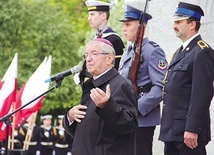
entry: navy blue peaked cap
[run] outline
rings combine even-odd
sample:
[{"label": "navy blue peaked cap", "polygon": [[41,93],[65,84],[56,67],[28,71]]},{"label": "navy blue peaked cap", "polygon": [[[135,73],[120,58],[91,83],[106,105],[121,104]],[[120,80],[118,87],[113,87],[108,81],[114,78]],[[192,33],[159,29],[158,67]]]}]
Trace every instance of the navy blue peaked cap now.
[{"label": "navy blue peaked cap", "polygon": [[182,20],[190,18],[194,18],[194,19],[199,21],[201,20],[201,16],[204,16],[204,13],[201,7],[197,5],[192,4],[183,2],[180,2],[178,5],[177,9],[174,15],[174,21]]},{"label": "navy blue peaked cap", "polygon": [[[127,5],[126,4],[125,9],[124,17],[119,20],[120,22],[131,21],[135,20],[139,20],[141,16],[141,12],[142,13],[144,12],[136,8],[129,5]],[[146,13],[145,14],[144,22],[147,23],[152,17],[150,14]]]}]

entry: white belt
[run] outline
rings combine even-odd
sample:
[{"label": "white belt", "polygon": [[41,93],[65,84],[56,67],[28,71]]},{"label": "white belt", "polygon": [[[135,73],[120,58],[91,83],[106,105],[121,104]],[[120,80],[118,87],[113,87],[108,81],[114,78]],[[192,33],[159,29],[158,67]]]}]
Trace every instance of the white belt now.
[{"label": "white belt", "polygon": [[37,145],[37,142],[23,142],[26,144],[33,145]]},{"label": "white belt", "polygon": [[42,145],[48,146],[53,145],[53,142],[41,142],[41,146]]},{"label": "white belt", "polygon": [[59,148],[68,148],[68,144],[62,144],[56,143],[55,146]]},{"label": "white belt", "polygon": [[20,141],[16,139],[11,139],[10,142],[19,143],[20,143]]}]

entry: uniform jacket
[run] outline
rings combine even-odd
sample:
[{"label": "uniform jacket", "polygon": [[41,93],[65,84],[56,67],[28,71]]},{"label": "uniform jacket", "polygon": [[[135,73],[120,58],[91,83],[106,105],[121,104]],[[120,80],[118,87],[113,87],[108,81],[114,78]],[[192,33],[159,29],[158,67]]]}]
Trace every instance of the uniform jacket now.
[{"label": "uniform jacket", "polygon": [[[162,100],[162,88],[163,86],[162,81],[164,77],[165,73],[167,69],[167,64],[164,51],[155,43],[148,40],[148,38],[144,38],[143,41],[141,54],[144,60],[144,61],[139,64],[139,67],[137,73],[137,86],[140,87],[145,85],[151,82],[153,86],[150,91],[149,93],[144,93],[143,96],[140,94],[137,95],[139,96],[138,103],[138,109],[140,113],[139,117],[138,118],[138,125],[139,127],[143,127],[154,126],[160,124],[160,105],[159,105]],[[131,59],[133,52],[133,50],[129,51],[128,49],[123,55],[120,62],[119,73],[126,78],[128,78],[129,67],[131,66]]]},{"label": "uniform jacket", "polygon": [[28,123],[25,123],[25,124],[19,127],[19,130],[18,139],[23,142],[24,145],[26,143],[24,142],[26,138],[27,134],[31,133],[31,138],[29,143],[28,154],[29,155],[35,155],[37,150],[39,150],[40,140],[40,138],[41,128],[35,124],[33,127],[32,131],[33,130],[34,131],[29,132],[31,131],[28,131],[28,125],[29,127]]},{"label": "uniform jacket", "polygon": [[71,152],[72,140],[70,135],[68,135],[68,134],[63,127],[59,126],[56,126],[57,133],[57,137],[58,137],[55,143],[55,148],[54,146],[55,154],[56,155],[67,155],[67,152]]},{"label": "uniform jacket", "polygon": [[191,41],[187,47],[182,51],[180,55],[175,54],[169,66],[164,90],[163,111],[162,121],[161,126],[160,135],[159,139],[163,141],[183,141],[184,131],[194,132],[199,134],[198,141],[210,141],[210,117],[209,108],[213,95],[214,66],[214,51],[202,40],[200,35]]},{"label": "uniform jacket", "polygon": [[[91,83],[87,84],[91,86],[85,86],[88,90],[83,92],[82,98],[80,103],[87,106],[86,115],[84,119],[82,119],[81,123],[74,122],[69,127],[66,112],[63,122],[64,127],[67,132],[74,137],[72,148],[72,155],[135,155],[135,130],[137,127],[137,96],[131,84],[126,79],[119,75],[116,69],[112,68],[112,69]],[[89,95],[90,93],[89,88],[98,87],[105,91],[107,84],[110,84],[111,96],[109,100],[106,104],[102,109],[96,107],[95,103],[91,100]]]},{"label": "uniform jacket", "polygon": [[[41,142],[40,147],[41,149],[46,148],[53,148],[54,144],[58,137],[57,136],[57,132],[56,128],[51,126],[47,127],[46,127],[42,125],[41,124],[40,141]],[[48,144],[52,143],[52,145],[47,145],[46,143],[50,143]],[[47,137],[46,133],[47,131],[48,135]],[[44,142],[45,144],[43,145]]]}]

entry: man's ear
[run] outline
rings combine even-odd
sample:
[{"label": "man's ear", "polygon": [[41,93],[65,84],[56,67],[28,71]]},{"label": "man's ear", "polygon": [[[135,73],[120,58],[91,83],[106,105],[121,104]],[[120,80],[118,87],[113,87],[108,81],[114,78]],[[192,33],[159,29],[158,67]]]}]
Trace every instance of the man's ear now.
[{"label": "man's ear", "polygon": [[108,56],[108,65],[114,64],[113,63],[115,58],[114,54],[110,53]]},{"label": "man's ear", "polygon": [[102,19],[105,20],[107,19],[107,15],[106,12],[103,12],[101,15]]},{"label": "man's ear", "polygon": [[189,24],[191,24],[190,29],[193,30],[191,29],[196,29],[196,23],[197,22],[193,21]]}]

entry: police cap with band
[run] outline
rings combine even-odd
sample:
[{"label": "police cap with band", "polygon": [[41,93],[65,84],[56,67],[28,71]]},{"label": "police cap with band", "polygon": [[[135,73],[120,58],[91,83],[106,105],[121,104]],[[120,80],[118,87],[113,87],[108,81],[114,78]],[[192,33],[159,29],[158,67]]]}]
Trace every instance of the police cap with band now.
[{"label": "police cap with band", "polygon": [[204,16],[204,13],[201,7],[197,5],[192,4],[183,2],[180,2],[178,5],[177,9],[174,15],[174,21],[176,21],[192,18],[199,21],[201,20],[201,16]]},{"label": "police cap with band", "polygon": [[[125,5],[125,10],[124,17],[119,20],[120,22],[131,21],[136,20],[140,20],[141,14],[142,13],[144,12],[134,7],[129,5]],[[146,24],[152,17],[150,14],[146,13],[145,12],[144,21]]]},{"label": "police cap with band", "polygon": [[110,3],[94,0],[88,0],[84,3],[87,5],[88,9],[88,11],[109,11],[110,9],[111,4]]}]

